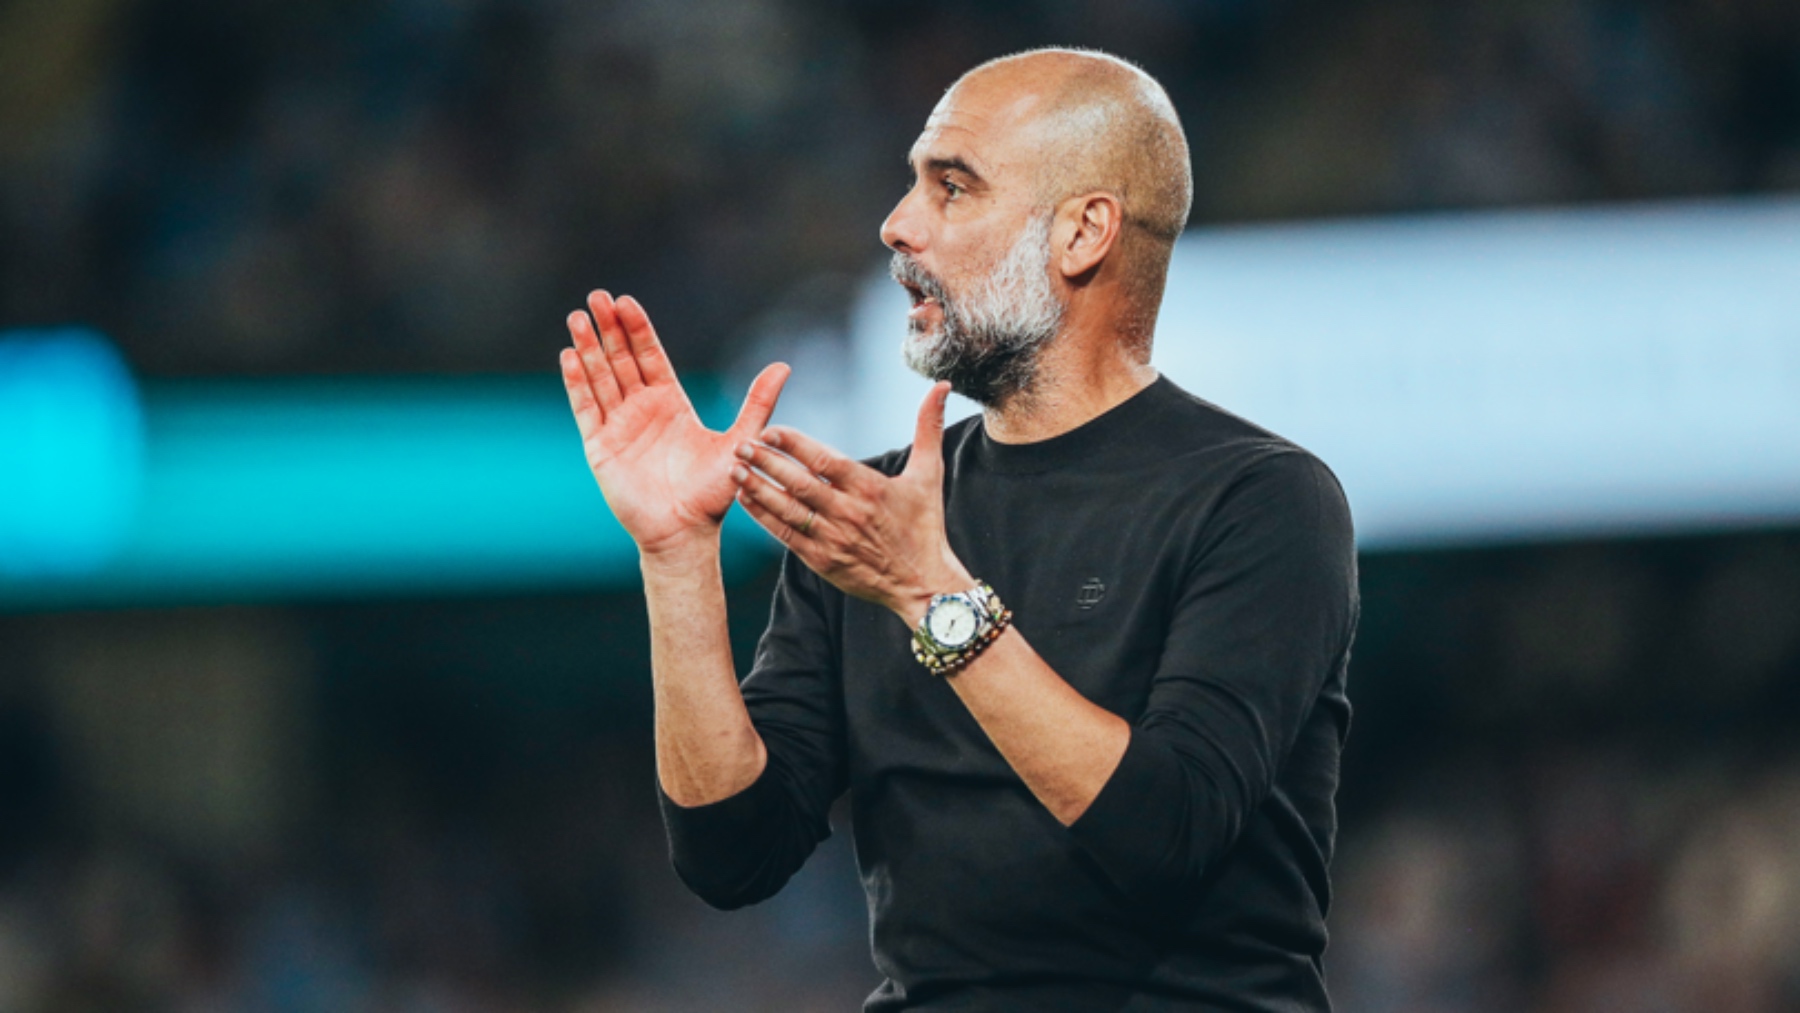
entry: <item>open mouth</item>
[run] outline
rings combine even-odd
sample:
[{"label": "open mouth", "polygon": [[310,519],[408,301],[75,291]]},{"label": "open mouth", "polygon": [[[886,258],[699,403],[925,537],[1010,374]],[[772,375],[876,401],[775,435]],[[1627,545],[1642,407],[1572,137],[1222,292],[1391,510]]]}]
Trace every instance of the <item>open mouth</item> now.
[{"label": "open mouth", "polygon": [[935,298],[927,295],[917,288],[908,287],[908,293],[911,300],[911,306],[906,317],[917,327],[924,327],[939,311],[940,302]]},{"label": "open mouth", "polygon": [[916,286],[903,283],[911,302],[911,306],[908,312],[908,318],[920,326],[931,317],[940,305],[939,300],[932,296],[928,295],[921,289]]},{"label": "open mouth", "polygon": [[934,293],[939,289],[933,280],[915,263],[897,253],[890,264],[890,275],[907,292],[911,305],[908,316],[915,327],[925,326],[926,319],[942,312],[942,302]]}]

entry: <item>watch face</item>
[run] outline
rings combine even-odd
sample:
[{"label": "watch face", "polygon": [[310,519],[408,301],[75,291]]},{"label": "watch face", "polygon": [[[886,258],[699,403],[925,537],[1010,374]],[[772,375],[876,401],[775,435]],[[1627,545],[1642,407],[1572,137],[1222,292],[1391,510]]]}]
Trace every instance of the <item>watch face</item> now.
[{"label": "watch face", "polygon": [[933,639],[946,648],[957,649],[965,646],[973,640],[979,625],[978,617],[973,606],[965,599],[958,597],[946,597],[933,603],[926,618],[927,630]]}]

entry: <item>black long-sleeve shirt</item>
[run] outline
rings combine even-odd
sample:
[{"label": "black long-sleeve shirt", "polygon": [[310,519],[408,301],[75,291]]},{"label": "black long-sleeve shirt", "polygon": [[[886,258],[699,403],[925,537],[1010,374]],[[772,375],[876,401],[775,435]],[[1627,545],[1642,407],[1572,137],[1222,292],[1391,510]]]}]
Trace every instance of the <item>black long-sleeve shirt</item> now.
[{"label": "black long-sleeve shirt", "polygon": [[[783,562],[770,622],[742,691],[770,758],[764,774],[740,795],[690,810],[662,800],[675,868],[692,890],[717,907],[751,904],[776,892],[829,832],[827,809],[848,788],[857,854],[872,917],[874,960],[886,978],[866,1010],[1328,1010],[1322,967],[1340,752],[1350,717],[1344,678],[1359,605],[1349,509],[1332,474],[1306,451],[1186,393],[1164,378],[1082,428],[1036,444],[1008,445],[989,440],[977,417],[946,432],[946,523],[952,550],[1014,610],[1016,626],[1047,664],[1086,697],[1131,722],[1131,741],[1116,771],[1081,818],[1064,828],[1028,790],[948,685],[912,659],[907,625],[885,608],[844,595],[790,556]],[[890,475],[904,467],[905,450],[872,461]]]}]

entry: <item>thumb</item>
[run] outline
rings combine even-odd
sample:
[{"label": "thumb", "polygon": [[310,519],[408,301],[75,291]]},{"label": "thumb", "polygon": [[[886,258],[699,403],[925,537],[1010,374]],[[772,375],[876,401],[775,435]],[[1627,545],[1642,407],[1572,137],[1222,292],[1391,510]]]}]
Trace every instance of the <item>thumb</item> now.
[{"label": "thumb", "polygon": [[766,367],[751,384],[743,405],[730,431],[732,435],[741,439],[750,439],[767,427],[785,383],[791,373],[791,368],[784,363],[777,362]]},{"label": "thumb", "polygon": [[944,380],[932,385],[920,408],[911,454],[905,472],[912,473],[924,469],[942,469],[942,444],[946,403],[950,390],[950,384]]}]

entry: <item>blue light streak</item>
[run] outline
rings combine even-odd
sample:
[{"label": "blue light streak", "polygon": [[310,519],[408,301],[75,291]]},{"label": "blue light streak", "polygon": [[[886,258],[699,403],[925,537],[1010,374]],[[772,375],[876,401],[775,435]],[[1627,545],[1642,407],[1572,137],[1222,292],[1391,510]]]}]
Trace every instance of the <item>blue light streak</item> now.
[{"label": "blue light streak", "polygon": [[[34,513],[0,513],[0,545],[44,545],[45,516],[88,517],[98,504],[134,503],[110,537],[67,557],[83,565],[12,567],[0,579],[0,608],[47,608],[92,605],[628,587],[639,581],[635,546],[610,515],[585,463],[561,385],[553,370],[529,377],[147,381],[135,395],[127,383],[104,388],[95,377],[124,375],[121,368],[76,382],[45,370],[15,375],[0,402],[7,419],[29,410],[41,421],[22,439],[9,440],[9,458],[34,462]],[[97,434],[95,419],[123,417],[141,400],[142,437],[136,443],[142,479],[132,496],[98,485],[102,453],[127,454]],[[769,542],[745,516],[727,522],[727,558],[733,573],[767,556]],[[687,384],[701,416],[712,425],[728,424],[736,409],[702,378]],[[46,414],[42,403],[64,404],[74,390],[86,399]]]},{"label": "blue light streak", "polygon": [[143,473],[143,418],[133,382],[122,360],[101,336],[81,328],[16,331],[0,338],[0,583],[0,587],[31,581],[79,577],[99,571],[120,552],[134,525]]}]

